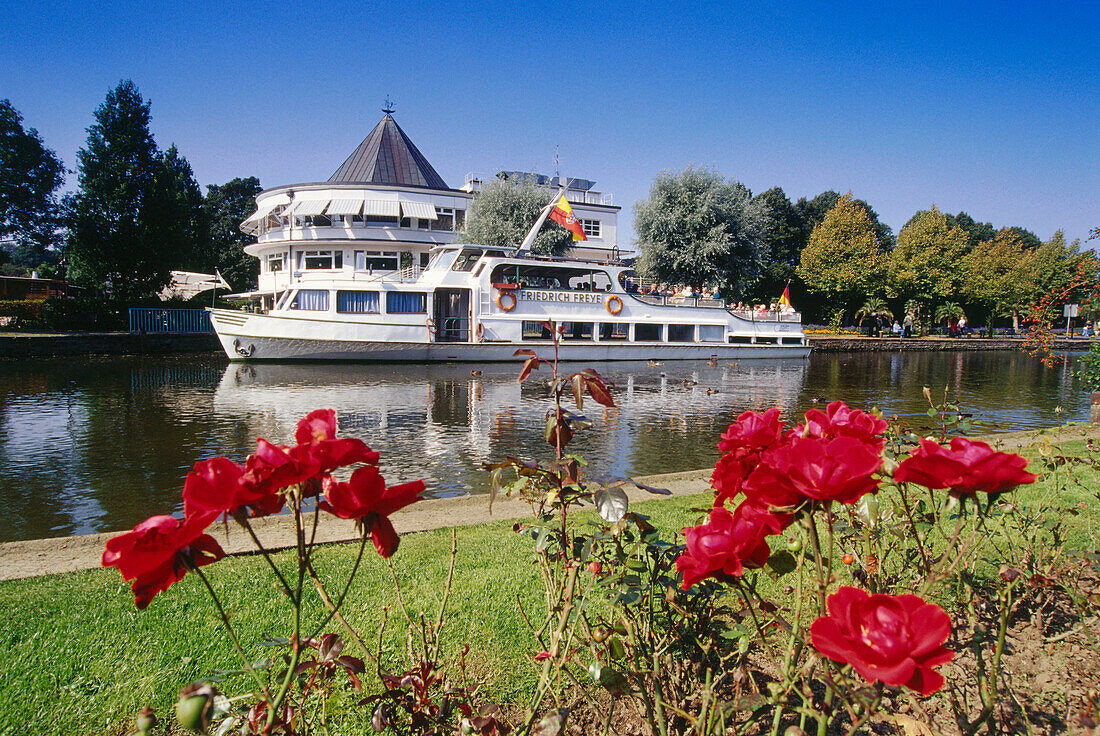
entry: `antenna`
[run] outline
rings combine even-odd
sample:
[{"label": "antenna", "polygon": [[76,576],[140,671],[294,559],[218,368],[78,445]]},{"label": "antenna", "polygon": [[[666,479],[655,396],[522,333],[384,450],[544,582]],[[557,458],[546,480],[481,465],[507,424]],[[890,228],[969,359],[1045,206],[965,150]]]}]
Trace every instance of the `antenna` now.
[{"label": "antenna", "polygon": [[559,146],[557,143],[555,146],[555,154],[554,158],[555,168],[555,177],[560,177],[559,166]]},{"label": "antenna", "polygon": [[384,101],[384,106],[382,110],[385,114],[391,114],[395,111],[391,100],[388,93]]}]

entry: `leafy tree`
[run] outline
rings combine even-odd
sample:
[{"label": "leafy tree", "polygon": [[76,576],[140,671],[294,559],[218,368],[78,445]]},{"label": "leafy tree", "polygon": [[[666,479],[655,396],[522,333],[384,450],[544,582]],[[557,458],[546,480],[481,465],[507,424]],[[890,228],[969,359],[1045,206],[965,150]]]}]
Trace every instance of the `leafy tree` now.
[{"label": "leafy tree", "polygon": [[160,156],[149,198],[143,214],[145,227],[153,243],[158,243],[172,269],[208,272],[213,270],[214,264],[209,255],[209,237],[201,190],[195,180],[189,164],[173,145]]},{"label": "leafy tree", "polygon": [[899,233],[896,247],[891,254],[889,265],[889,289],[895,295],[933,304],[956,298],[962,282],[962,260],[969,248],[968,234],[959,226],[950,227],[946,216],[935,205],[913,219]]},{"label": "leafy tree", "polygon": [[[814,228],[823,221],[825,217],[836,205],[842,197],[837,191],[828,190],[809,200],[800,197],[795,207],[801,218],[804,237],[807,244]],[[868,217],[880,246],[884,250],[890,250],[893,246],[895,241],[890,227],[880,221],[876,212],[866,201],[853,198],[853,202],[864,210]]]},{"label": "leafy tree", "polygon": [[812,292],[823,294],[839,308],[848,311],[854,305],[881,290],[889,255],[883,252],[880,241],[867,210],[856,202],[850,193],[841,197],[819,225],[813,229],[807,247],[803,250],[797,272]]},{"label": "leafy tree", "polygon": [[122,300],[132,301],[154,295],[168,283],[172,255],[153,237],[160,234],[160,227],[151,227],[150,214],[157,201],[154,194],[158,176],[164,176],[162,160],[149,129],[150,108],[131,81],[125,80],[108,93],[104,102],[94,113],[94,123],[89,127],[86,147],[78,152],[78,193],[73,197],[68,248],[73,274],[80,282],[95,287],[106,287],[109,293]]},{"label": "leafy tree", "polygon": [[803,233],[803,218],[780,187],[774,187],[754,197],[754,201],[763,206],[766,219],[765,250],[767,255],[762,278],[749,290],[750,301],[771,301],[790,282],[794,282],[797,291],[805,291],[805,286],[797,276],[796,271],[806,239]]},{"label": "leafy tree", "polygon": [[1026,307],[1034,288],[1029,273],[1028,257],[1024,249],[1022,239],[1015,233],[1003,228],[990,239],[978,242],[964,258],[962,264],[961,296],[987,314],[990,335],[994,317],[1012,315],[1015,328],[1019,328],[1019,311]]},{"label": "leafy tree", "polygon": [[15,241],[12,258],[16,266],[33,267],[49,259],[49,252],[59,245],[58,229],[61,223],[61,211],[56,192],[63,182],[65,171],[63,164],[53,151],[45,147],[36,129],[24,130],[20,113],[6,100],[0,100],[0,239],[11,239]]},{"label": "leafy tree", "polygon": [[[456,237],[456,242],[465,242],[498,247],[516,247],[522,242],[551,196],[550,190],[532,183],[498,178],[483,186],[471,203],[462,229]],[[573,246],[572,234],[554,221],[547,219],[541,228],[531,248],[532,252],[548,255],[560,255]]]},{"label": "leafy tree", "polygon": [[647,277],[659,281],[689,285],[700,288],[706,285],[720,285],[726,298],[741,298],[764,272],[766,249],[765,240],[767,223],[766,208],[762,202],[753,199],[749,190],[741,183],[727,180],[718,173],[690,167],[680,174],[661,173],[654,182],[648,198],[635,204],[635,227],[641,252],[638,260],[639,270]]},{"label": "leafy tree", "polygon": [[222,185],[208,185],[204,205],[205,215],[209,228],[209,248],[207,258],[212,267],[217,269],[234,290],[246,290],[256,286],[259,272],[259,260],[244,253],[244,247],[255,242],[255,238],[241,231],[239,226],[255,209],[255,196],[262,190],[257,177],[234,178]]}]

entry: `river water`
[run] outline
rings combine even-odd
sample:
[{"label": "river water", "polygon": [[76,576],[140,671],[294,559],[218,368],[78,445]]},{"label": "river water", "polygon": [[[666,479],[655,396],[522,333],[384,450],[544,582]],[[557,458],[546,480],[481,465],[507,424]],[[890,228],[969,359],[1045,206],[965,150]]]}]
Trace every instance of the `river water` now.
[{"label": "river water", "polygon": [[[136,357],[12,361],[0,365],[0,542],[130,528],[153,513],[178,513],[182,480],[194,461],[222,454],[242,463],[258,437],[291,444],[297,419],[314,408],[336,408],[342,435],[359,437],[382,453],[381,470],[391,484],[423,477],[432,494],[484,493],[487,476],[480,463],[511,456],[547,458],[551,451],[541,440],[548,395],[545,368],[524,384],[516,383],[516,366],[486,365],[475,371],[468,365],[244,365],[206,356]],[[859,409],[872,407],[927,423],[923,385],[943,391],[983,423],[976,432],[990,433],[1088,420],[1088,395],[1067,365],[1052,370],[1017,352],[914,353],[815,354],[809,360],[724,362],[612,363],[594,365],[612,384],[617,407],[584,404],[593,428],[578,434],[570,448],[586,456],[593,472],[620,475],[700,469],[714,464],[719,433],[744,410],[781,407],[788,418],[838,398]]]}]

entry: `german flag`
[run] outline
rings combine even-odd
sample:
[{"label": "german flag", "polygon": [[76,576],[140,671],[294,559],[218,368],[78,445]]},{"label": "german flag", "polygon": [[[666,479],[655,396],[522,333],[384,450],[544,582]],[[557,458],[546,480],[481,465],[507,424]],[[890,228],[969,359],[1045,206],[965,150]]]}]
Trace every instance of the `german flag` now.
[{"label": "german flag", "polygon": [[555,205],[553,210],[549,214],[549,218],[560,224],[572,233],[572,241],[583,241],[587,240],[580,222],[574,214],[563,193]]},{"label": "german flag", "polygon": [[778,305],[782,306],[791,307],[791,304],[789,290],[789,281],[783,291],[783,292],[778,301]]}]

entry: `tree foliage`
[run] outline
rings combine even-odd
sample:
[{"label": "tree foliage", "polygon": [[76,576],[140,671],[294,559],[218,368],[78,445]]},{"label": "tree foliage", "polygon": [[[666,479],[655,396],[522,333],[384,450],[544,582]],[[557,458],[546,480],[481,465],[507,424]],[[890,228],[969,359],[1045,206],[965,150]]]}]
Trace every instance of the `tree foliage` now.
[{"label": "tree foliage", "polygon": [[145,226],[151,240],[165,255],[166,261],[171,269],[205,272],[212,272],[215,264],[209,256],[209,229],[203,206],[203,197],[189,164],[173,144],[160,156],[153,180],[153,185],[144,214]]},{"label": "tree foliage", "polygon": [[962,264],[962,280],[960,296],[981,309],[991,318],[1000,314],[1017,312],[1026,307],[1035,289],[1035,285],[1030,273],[1029,259],[1021,238],[1007,229],[1001,229],[991,239],[978,242],[964,258]]},{"label": "tree foliage", "polygon": [[209,245],[207,258],[211,268],[216,268],[234,290],[246,290],[256,286],[259,272],[259,260],[244,253],[244,247],[255,242],[255,238],[241,231],[239,225],[255,210],[255,196],[262,190],[257,177],[234,178],[222,185],[208,185],[203,207],[209,229]]},{"label": "tree foliage", "polygon": [[803,250],[797,272],[810,290],[838,301],[846,308],[881,290],[888,260],[866,209],[857,203],[849,193],[841,197],[819,225],[814,228],[807,247]]},{"label": "tree foliage", "polygon": [[934,304],[953,298],[959,293],[962,281],[962,260],[969,249],[968,233],[958,226],[951,227],[946,216],[934,204],[931,209],[918,214],[900,232],[889,262],[889,288],[895,295]]},{"label": "tree foliage", "polygon": [[[805,240],[804,244],[809,242],[809,238],[814,228],[820,224],[841,199],[841,195],[837,191],[827,190],[809,200],[801,197],[794,207],[802,219],[802,227]],[[880,221],[877,214],[871,205],[864,200],[852,197],[852,202],[864,210],[871,224],[881,249],[890,250],[894,244],[894,237],[890,227]]]},{"label": "tree foliage", "polygon": [[637,265],[644,276],[658,281],[696,286],[721,285],[726,298],[741,298],[765,271],[767,217],[764,202],[753,199],[749,190],[741,183],[727,180],[718,173],[690,167],[680,174],[663,173],[656,178],[648,198],[635,204],[635,226],[640,253]]},{"label": "tree foliage", "polygon": [[769,301],[782,291],[788,282],[799,281],[796,271],[806,240],[803,230],[803,218],[780,187],[774,187],[754,197],[754,202],[762,205],[766,220],[764,240],[766,259],[762,276],[750,292],[751,301]]},{"label": "tree foliage", "polygon": [[59,227],[61,223],[61,210],[56,192],[63,182],[65,170],[61,161],[52,150],[46,148],[36,129],[23,130],[21,114],[5,99],[0,101],[0,238],[15,240],[12,258],[15,265],[29,267],[37,266],[49,258],[49,252],[59,244]]},{"label": "tree foliage", "polygon": [[162,169],[160,155],[149,129],[150,109],[133,83],[126,80],[108,93],[104,102],[94,113],[94,123],[89,127],[86,146],[78,152],[78,191],[73,199],[68,251],[74,278],[90,287],[102,286],[119,299],[130,300],[148,297],[163,288],[169,281],[169,254],[153,239],[149,219],[157,177]]},{"label": "tree foliage", "polygon": [[[550,199],[550,190],[531,183],[498,178],[487,183],[478,193],[471,203],[462,229],[456,236],[456,242],[465,242],[489,246],[511,248],[520,245]],[[547,255],[561,255],[571,247],[573,242],[571,233],[552,220],[547,219],[541,228],[532,247],[532,252]]]}]

